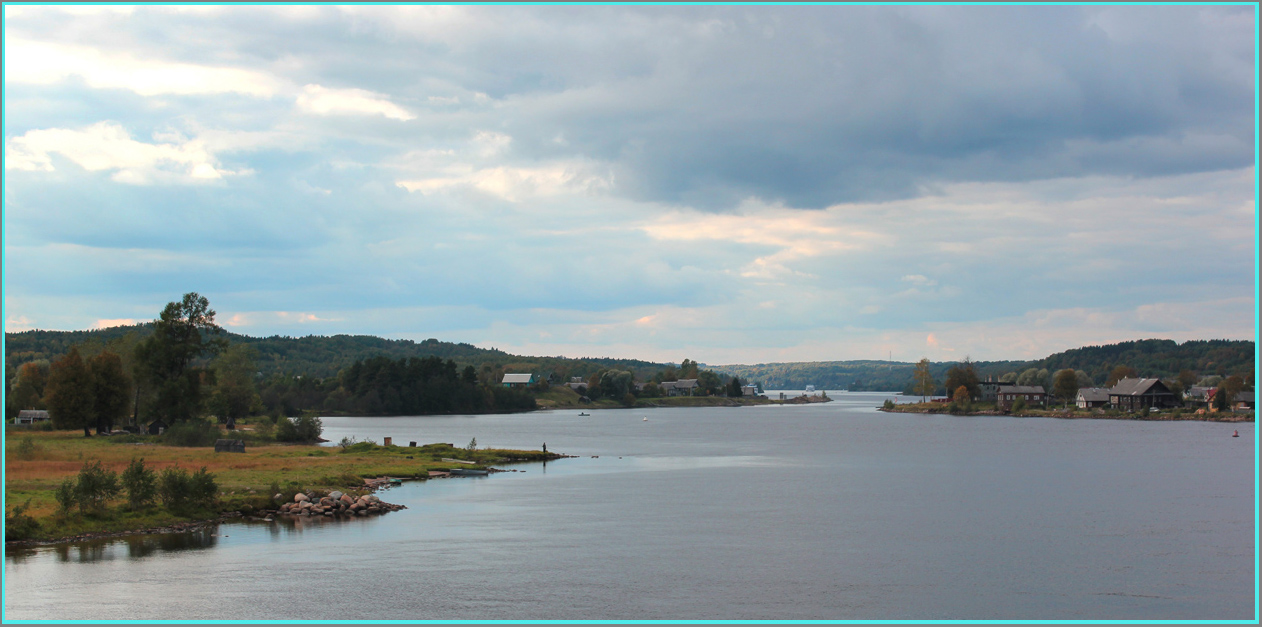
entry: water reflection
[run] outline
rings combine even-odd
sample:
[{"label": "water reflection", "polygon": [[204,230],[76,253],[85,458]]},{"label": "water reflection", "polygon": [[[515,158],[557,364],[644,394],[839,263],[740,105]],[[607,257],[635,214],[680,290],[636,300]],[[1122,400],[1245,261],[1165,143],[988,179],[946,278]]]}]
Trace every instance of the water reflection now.
[{"label": "water reflection", "polygon": [[51,554],[58,563],[83,563],[104,562],[121,559],[139,560],[159,552],[193,551],[214,548],[218,543],[218,526],[211,526],[193,531],[129,536],[118,538],[106,538],[42,547],[16,547],[6,550],[6,559],[16,564],[23,564],[41,554]]}]

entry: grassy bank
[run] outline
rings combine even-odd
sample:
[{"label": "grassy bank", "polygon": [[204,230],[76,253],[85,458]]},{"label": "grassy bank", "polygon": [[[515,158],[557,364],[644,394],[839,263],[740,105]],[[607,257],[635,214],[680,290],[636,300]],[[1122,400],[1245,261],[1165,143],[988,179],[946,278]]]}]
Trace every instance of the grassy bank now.
[{"label": "grassy bank", "polygon": [[[365,491],[365,478],[384,477],[427,479],[430,471],[454,467],[483,468],[493,465],[561,458],[560,454],[531,451],[457,448],[445,443],[414,447],[377,445],[366,441],[344,448],[297,444],[249,444],[245,453],[215,453],[212,447],[177,447],[159,443],[155,437],[84,437],[81,431],[34,431],[6,429],[5,473],[6,519],[16,507],[30,502],[25,514],[40,524],[31,539],[48,540],[83,534],[145,529],[216,517],[220,512],[262,509],[272,504],[272,497],[277,491],[291,495],[298,490],[322,490]],[[143,458],[146,466],[157,471],[177,467],[192,471],[206,466],[220,488],[216,504],[173,512],[158,504],[132,512],[121,495],[98,514],[59,514],[54,491],[66,479],[74,480],[86,460],[99,460],[103,467],[121,474],[133,458]],[[444,463],[444,458],[474,461],[475,465]]]},{"label": "grassy bank", "polygon": [[1127,412],[1112,409],[1096,408],[1086,409],[1074,407],[1025,408],[1017,412],[1000,410],[994,403],[975,403],[967,409],[958,409],[954,411],[945,403],[926,402],[928,403],[905,403],[888,405],[879,409],[887,412],[902,413],[973,415],[1003,415],[1019,417],[1049,417],[1071,419],[1101,419],[1165,421],[1254,422],[1254,413],[1212,412],[1204,412],[1198,413],[1194,410],[1169,410],[1149,413]]}]

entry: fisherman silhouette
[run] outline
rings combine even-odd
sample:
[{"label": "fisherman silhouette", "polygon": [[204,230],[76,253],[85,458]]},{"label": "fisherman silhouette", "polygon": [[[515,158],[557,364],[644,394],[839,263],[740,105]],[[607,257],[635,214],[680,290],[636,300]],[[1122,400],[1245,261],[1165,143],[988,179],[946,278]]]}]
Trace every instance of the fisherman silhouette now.
[{"label": "fisherman silhouette", "polygon": [[544,442],[542,448],[543,452],[547,452],[546,442]]}]

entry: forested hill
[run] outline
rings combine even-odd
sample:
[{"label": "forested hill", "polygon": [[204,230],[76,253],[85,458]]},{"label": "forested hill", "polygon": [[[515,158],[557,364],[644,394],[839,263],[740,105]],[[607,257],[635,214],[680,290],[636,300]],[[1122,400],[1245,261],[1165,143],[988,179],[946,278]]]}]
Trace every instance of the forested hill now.
[{"label": "forested hill", "polygon": [[[1254,369],[1254,342],[1242,340],[1194,340],[1180,344],[1170,340],[1149,339],[1102,346],[1090,346],[1057,353],[1041,360],[974,362],[975,369],[983,380],[1033,368],[1053,372],[1066,368],[1085,371],[1096,384],[1103,385],[1114,367],[1124,365],[1135,369],[1142,377],[1173,378],[1186,369],[1199,377],[1236,375],[1251,382]],[[872,361],[838,361],[834,362],[795,362],[749,365],[705,366],[722,374],[739,376],[742,380],[760,382],[767,389],[802,389],[807,385],[828,389],[898,391],[909,388],[915,363]],[[929,369],[937,381],[943,382],[946,372],[955,362],[933,362]]]},{"label": "forested hill", "polygon": [[[392,359],[433,356],[451,360],[462,366],[499,366],[509,371],[557,372],[570,376],[588,376],[603,368],[630,370],[642,379],[648,379],[664,365],[638,360],[603,358],[578,358],[517,356],[497,349],[484,349],[465,343],[455,343],[429,339],[422,342],[386,339],[374,336],[348,335],[294,337],[275,336],[262,338],[224,332],[230,344],[248,344],[258,351],[257,366],[262,375],[286,374],[320,378],[333,376],[356,361],[376,356],[386,356]],[[116,352],[124,351],[152,332],[152,322],[136,325],[86,331],[52,331],[36,330],[6,334],[6,371],[29,361],[54,360],[74,345],[89,345],[88,353],[96,352],[90,347],[108,345]]]}]

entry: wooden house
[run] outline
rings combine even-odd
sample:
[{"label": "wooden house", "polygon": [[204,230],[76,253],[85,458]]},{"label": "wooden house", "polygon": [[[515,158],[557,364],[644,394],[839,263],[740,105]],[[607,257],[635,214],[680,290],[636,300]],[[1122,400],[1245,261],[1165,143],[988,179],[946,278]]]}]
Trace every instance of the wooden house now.
[{"label": "wooden house", "polygon": [[1152,378],[1128,378],[1118,381],[1116,385],[1109,390],[1109,402],[1111,406],[1129,412],[1139,411],[1146,408],[1167,408],[1178,407],[1182,405],[1177,396],[1162,383],[1160,379]]},{"label": "wooden house", "polygon": [[18,425],[31,426],[35,425],[36,423],[49,420],[49,413],[45,410],[26,409],[28,410],[20,410],[18,415],[15,419],[14,424]]},{"label": "wooden house", "polygon": [[1028,386],[1012,385],[1003,387],[1001,391],[997,393],[996,403],[999,408],[1007,410],[1019,399],[1023,400],[1027,406],[1037,406],[1041,407],[1046,405],[1047,395],[1042,386]]},{"label": "wooden house", "polygon": [[1109,390],[1106,388],[1096,388],[1080,388],[1076,400],[1076,407],[1084,409],[1109,406]]},{"label": "wooden house", "polygon": [[511,374],[505,374],[501,382],[504,387],[527,387],[534,384],[536,380],[534,373],[513,373]]}]

